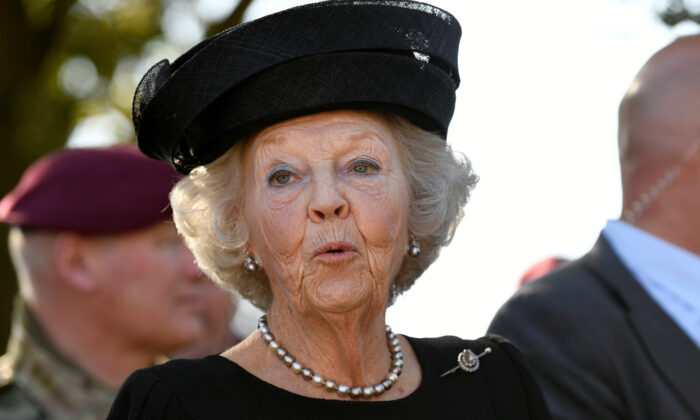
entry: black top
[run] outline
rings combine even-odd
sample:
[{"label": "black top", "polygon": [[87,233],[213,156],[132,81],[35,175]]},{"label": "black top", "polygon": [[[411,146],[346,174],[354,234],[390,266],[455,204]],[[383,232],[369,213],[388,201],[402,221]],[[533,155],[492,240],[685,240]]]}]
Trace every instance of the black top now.
[{"label": "black top", "polygon": [[[512,344],[497,336],[491,335],[474,341],[466,341],[452,336],[430,339],[418,339],[407,337],[419,360],[422,371],[422,383],[412,394],[399,400],[385,401],[358,400],[349,401],[309,398],[286,391],[259,379],[228,359],[215,355],[195,360],[175,360],[162,365],[140,370],[131,375],[123,385],[107,419],[208,419],[271,419],[275,418],[296,419],[470,419],[474,420],[487,419],[550,419],[549,414],[540,391],[523,363],[519,353]],[[460,369],[441,379],[441,374],[457,365],[457,355],[466,348],[480,354],[487,347],[491,347],[492,352],[482,357],[479,369],[471,374]]]}]

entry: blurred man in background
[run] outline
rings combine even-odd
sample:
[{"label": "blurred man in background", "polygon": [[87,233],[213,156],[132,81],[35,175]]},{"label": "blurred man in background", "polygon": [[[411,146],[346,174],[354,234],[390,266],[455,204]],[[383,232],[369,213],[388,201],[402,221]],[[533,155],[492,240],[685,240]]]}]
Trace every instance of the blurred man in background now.
[{"label": "blurred man in background", "polygon": [[203,293],[204,308],[200,315],[203,323],[203,330],[198,339],[186,346],[178,349],[167,356],[171,358],[198,358],[220,353],[241,341],[240,337],[234,332],[233,323],[238,307],[238,297],[232,291],[220,287],[212,281],[207,279]]},{"label": "blurred man in background", "polygon": [[110,148],[62,150],[40,159],[27,169],[16,188],[0,201],[0,221],[10,225],[9,246],[19,282],[20,298],[16,305],[13,329],[7,353],[0,358],[0,419],[104,419],[118,388],[125,378],[136,369],[151,365],[158,356],[188,344],[199,337],[203,328],[201,317],[205,279],[194,263],[194,259],[177,234],[168,208],[168,193],[177,180],[177,174],[166,164],[146,158],[133,146],[118,146]]},{"label": "blurred man in background", "polygon": [[700,419],[700,238],[700,35],[679,39],[657,53],[646,63],[631,85],[620,106],[619,119],[619,144],[623,194],[622,220],[609,221],[593,249],[588,254],[540,279],[524,285],[496,316],[489,330],[512,340],[528,359],[542,386],[555,419]]}]

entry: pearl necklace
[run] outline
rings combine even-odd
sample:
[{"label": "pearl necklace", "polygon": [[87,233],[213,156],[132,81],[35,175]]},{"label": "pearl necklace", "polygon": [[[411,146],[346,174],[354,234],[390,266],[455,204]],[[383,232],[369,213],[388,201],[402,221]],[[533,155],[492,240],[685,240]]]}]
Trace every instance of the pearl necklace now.
[{"label": "pearl necklace", "polygon": [[310,369],[305,367],[301,364],[285,349],[275,340],[266,321],[266,314],[263,314],[259,319],[257,328],[263,339],[282,361],[296,374],[300,374],[303,379],[308,380],[315,385],[320,387],[323,386],[328,392],[335,392],[341,396],[350,396],[354,398],[363,397],[368,398],[381,395],[392,387],[397,382],[403,367],[403,356],[399,340],[387,324],[386,331],[387,340],[392,356],[392,363],[389,372],[383,380],[375,385],[362,387],[356,386],[351,387],[343,384],[338,384],[334,381],[325,379],[321,376],[316,374]]}]

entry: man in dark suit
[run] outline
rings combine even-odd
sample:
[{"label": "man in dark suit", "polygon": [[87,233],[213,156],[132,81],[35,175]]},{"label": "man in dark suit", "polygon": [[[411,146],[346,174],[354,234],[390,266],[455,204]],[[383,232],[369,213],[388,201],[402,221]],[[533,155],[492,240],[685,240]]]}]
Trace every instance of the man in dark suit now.
[{"label": "man in dark suit", "polygon": [[700,35],[678,39],[654,55],[642,68],[621,103],[619,115],[619,142],[623,195],[622,219],[608,222],[593,249],[580,259],[563,265],[541,279],[524,285],[499,311],[488,330],[513,340],[525,355],[542,386],[554,417],[561,419],[700,419]]}]

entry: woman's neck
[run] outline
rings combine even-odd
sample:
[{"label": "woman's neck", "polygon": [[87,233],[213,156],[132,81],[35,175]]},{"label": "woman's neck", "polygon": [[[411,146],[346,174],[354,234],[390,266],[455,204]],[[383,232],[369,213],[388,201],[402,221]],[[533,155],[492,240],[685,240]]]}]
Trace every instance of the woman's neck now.
[{"label": "woman's neck", "polygon": [[[322,377],[335,383],[362,387],[379,383],[384,379],[392,366],[392,355],[387,339],[384,320],[385,310],[371,318],[360,313],[342,314],[315,313],[302,315],[282,306],[273,306],[267,313],[267,323],[276,341],[300,363]],[[304,380],[284,363],[262,338],[258,332],[254,332],[247,340],[224,354],[261,379],[297,394],[319,398],[343,398]],[[389,391],[379,399],[393,399],[400,398],[415,390],[420,382],[420,368],[407,340],[401,338],[405,363],[398,391]]]},{"label": "woman's neck", "polygon": [[302,315],[287,307],[281,305],[268,310],[268,325],[280,344],[300,362],[325,378],[341,383],[356,385],[367,385],[377,383],[387,374],[391,364],[391,354],[385,334],[384,311],[371,317],[359,311],[340,314],[330,313],[307,313]]}]

